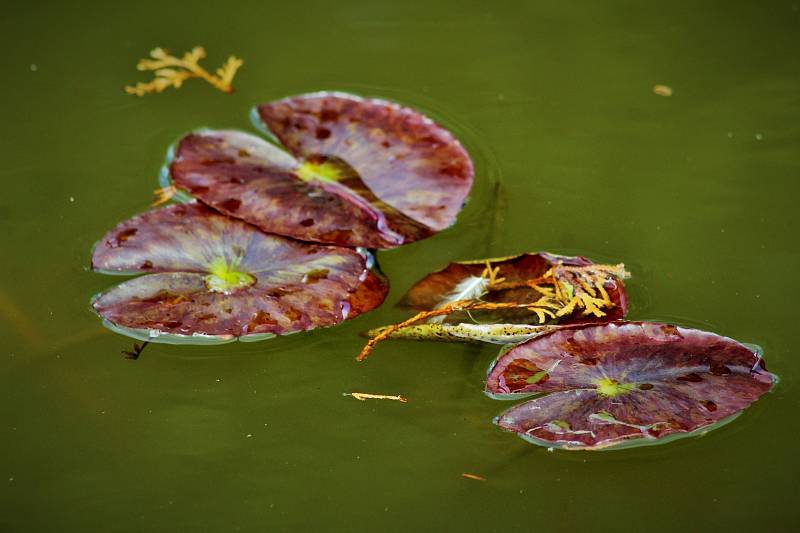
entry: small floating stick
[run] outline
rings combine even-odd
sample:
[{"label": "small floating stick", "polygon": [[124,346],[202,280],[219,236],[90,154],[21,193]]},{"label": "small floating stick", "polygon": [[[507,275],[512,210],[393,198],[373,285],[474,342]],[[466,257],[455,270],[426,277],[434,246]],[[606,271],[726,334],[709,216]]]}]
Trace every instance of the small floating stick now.
[{"label": "small floating stick", "polygon": [[348,395],[360,401],[366,401],[366,399],[378,399],[391,400],[398,401],[402,403],[408,403],[408,399],[401,395],[383,395],[355,392],[351,393],[346,393],[343,395]]}]

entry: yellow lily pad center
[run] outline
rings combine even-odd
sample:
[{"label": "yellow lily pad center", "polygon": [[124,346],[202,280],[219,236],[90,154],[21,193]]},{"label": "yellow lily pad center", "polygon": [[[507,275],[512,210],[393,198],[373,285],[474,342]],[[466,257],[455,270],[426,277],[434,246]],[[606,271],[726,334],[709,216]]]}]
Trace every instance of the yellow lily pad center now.
[{"label": "yellow lily pad center", "polygon": [[310,161],[306,161],[297,168],[296,173],[298,177],[305,181],[319,181],[335,183],[342,179],[342,171],[337,165],[329,161],[318,162]]},{"label": "yellow lily pad center", "polygon": [[621,383],[613,379],[607,378],[601,378],[596,383],[597,390],[600,395],[613,398],[629,392],[635,388],[635,384],[629,383]]},{"label": "yellow lily pad center", "polygon": [[239,271],[237,263],[230,264],[223,258],[216,258],[211,263],[209,269],[209,273],[205,278],[205,282],[208,289],[214,292],[229,293],[237,289],[253,285],[256,281],[255,277],[248,273]]}]

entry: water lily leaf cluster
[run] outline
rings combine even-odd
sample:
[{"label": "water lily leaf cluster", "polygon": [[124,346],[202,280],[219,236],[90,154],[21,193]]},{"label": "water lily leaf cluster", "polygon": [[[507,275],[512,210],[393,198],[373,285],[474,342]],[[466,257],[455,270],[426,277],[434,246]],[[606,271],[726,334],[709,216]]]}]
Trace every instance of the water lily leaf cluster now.
[{"label": "water lily leaf cluster", "polygon": [[474,178],[471,158],[454,136],[417,111],[381,100],[365,99],[339,93],[319,93],[294,97],[255,107],[254,118],[265,133],[267,139],[241,131],[201,130],[186,136],[177,144],[164,185],[172,185],[221,212],[254,225],[267,232],[303,240],[344,246],[386,249],[425,238],[450,226],[466,200]]},{"label": "water lily leaf cluster", "polygon": [[178,193],[173,199],[185,202],[147,212],[120,224],[95,245],[92,268],[103,273],[139,275],[96,296],[91,305],[111,329],[142,340],[171,343],[214,343],[255,340],[337,324],[381,305],[388,290],[388,282],[377,270],[371,248],[391,248],[433,235],[452,224],[465,201],[473,180],[472,162],[464,149],[451,134],[418,112],[392,103],[337,93],[315,93],[261,105],[255,111],[269,140],[238,130],[203,130],[187,135],[173,148],[162,179]]}]

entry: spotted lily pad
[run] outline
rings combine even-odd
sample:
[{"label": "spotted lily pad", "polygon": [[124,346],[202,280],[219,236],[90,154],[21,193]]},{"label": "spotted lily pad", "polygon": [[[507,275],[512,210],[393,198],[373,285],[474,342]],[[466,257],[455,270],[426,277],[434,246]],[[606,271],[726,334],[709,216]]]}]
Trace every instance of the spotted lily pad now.
[{"label": "spotted lily pad", "polygon": [[338,93],[318,93],[292,97],[256,107],[254,115],[275,144],[245,132],[224,130],[201,130],[184,137],[177,145],[169,169],[170,183],[222,213],[244,220],[266,231],[307,241],[373,248],[391,248],[424,238],[451,226],[465,201],[473,180],[473,165],[467,153],[453,135],[414,110],[385,101]]},{"label": "spotted lily pad", "polygon": [[486,386],[487,393],[500,396],[546,393],[510,409],[496,419],[497,424],[536,444],[571,449],[596,449],[628,443],[645,444],[707,430],[730,419],[771,389],[777,378],[767,371],[758,351],[725,337],[702,331],[646,322],[614,322],[600,325],[573,326],[542,335],[504,351],[489,370]]},{"label": "spotted lily pad", "polygon": [[147,274],[124,282],[96,296],[91,305],[110,328],[138,339],[169,343],[219,343],[237,340],[247,341],[337,324],[377,306],[384,300],[388,288],[385,280],[371,269],[372,258],[367,251],[326,245],[308,244],[265,233],[243,222],[220,214],[201,204],[191,203],[154,210],[135,217],[119,225],[96,244],[92,260],[92,269],[111,274]]}]

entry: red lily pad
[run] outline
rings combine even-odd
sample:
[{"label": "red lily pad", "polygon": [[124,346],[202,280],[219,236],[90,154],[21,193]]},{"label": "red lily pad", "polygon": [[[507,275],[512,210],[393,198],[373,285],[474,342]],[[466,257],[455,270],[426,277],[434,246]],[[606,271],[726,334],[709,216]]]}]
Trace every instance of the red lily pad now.
[{"label": "red lily pad", "polygon": [[258,106],[255,112],[274,140],[282,144],[286,151],[253,135],[236,131],[203,130],[188,135],[179,142],[169,169],[173,185],[219,211],[246,221],[270,233],[293,237],[301,240],[355,247],[391,248],[427,237],[450,226],[466,200],[474,178],[471,158],[453,135],[417,111],[385,101],[337,93],[319,93],[297,96]]},{"label": "red lily pad", "polygon": [[[595,285],[601,285],[608,297],[606,305],[599,308],[597,314],[585,312],[585,308],[578,306],[568,313],[558,316],[545,315],[546,321],[541,321],[541,315],[524,308],[486,311],[455,312],[445,317],[442,322],[452,324],[466,322],[494,323],[503,322],[518,324],[534,323],[565,324],[604,322],[624,318],[627,311],[627,297],[622,279],[626,274],[623,265],[613,266],[597,265],[585,257],[568,257],[541,252],[494,259],[454,262],[442,269],[426,276],[411,287],[402,302],[406,306],[423,311],[435,309],[453,301],[464,300],[476,300],[493,303],[531,303],[544,302],[541,290],[535,289],[525,282],[538,280],[538,289],[552,287],[541,277],[555,267],[567,267],[565,273],[557,276],[563,293],[562,303],[566,303],[569,290],[573,296],[584,288],[574,277],[571,268],[585,269],[591,273],[591,268],[599,266],[602,277]],[[602,296],[596,286],[594,296]],[[557,315],[558,311],[553,305],[552,314]],[[490,277],[488,267],[494,270]]]},{"label": "red lily pad", "polygon": [[766,370],[759,353],[737,341],[708,332],[663,324],[640,322],[614,322],[605,324],[562,328],[518,345],[501,354],[488,373],[486,392],[493,395],[545,394],[511,408],[496,419],[497,424],[536,444],[571,449],[596,449],[628,443],[645,444],[708,429],[733,417],[771,389],[777,378]]},{"label": "red lily pad", "polygon": [[98,271],[117,274],[147,274],[124,282],[96,296],[92,303],[93,308],[112,329],[139,339],[169,343],[214,343],[253,340],[337,324],[380,305],[389,289],[385,279],[371,270],[372,258],[367,252],[348,248],[304,243],[265,233],[243,222],[220,214],[201,204],[192,203],[172,206],[144,213],[119,225],[100,240],[93,253],[92,268]]}]

